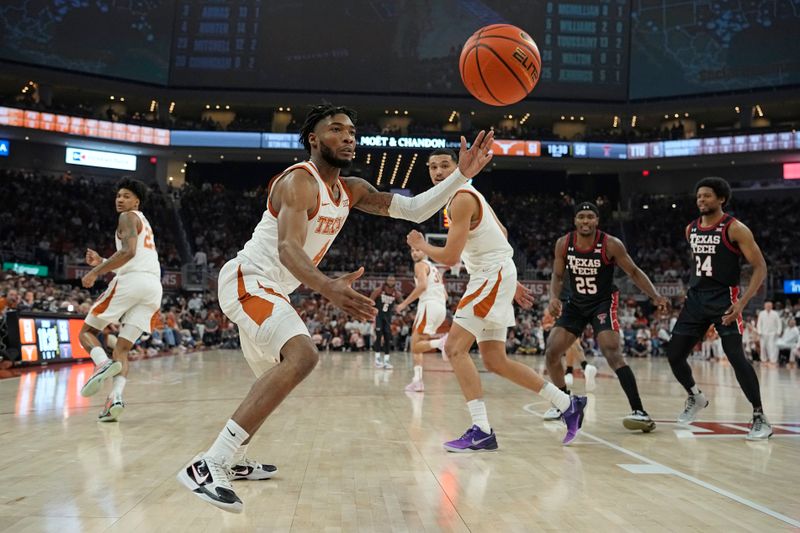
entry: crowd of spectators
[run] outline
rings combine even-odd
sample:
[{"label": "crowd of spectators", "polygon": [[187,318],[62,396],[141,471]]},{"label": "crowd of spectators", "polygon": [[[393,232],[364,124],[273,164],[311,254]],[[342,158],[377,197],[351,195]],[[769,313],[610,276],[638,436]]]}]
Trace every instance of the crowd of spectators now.
[{"label": "crowd of spectators", "polygon": [[[55,257],[66,258],[67,262],[80,264],[84,262],[86,248],[92,248],[105,258],[115,252],[114,233],[119,219],[115,209],[116,182],[112,180],[99,181],[69,172],[56,176],[27,171],[0,169],[0,194],[5,204],[14,208],[0,211],[0,257],[3,261],[30,262],[52,266]],[[181,260],[178,253],[169,197],[152,189],[142,209],[155,230],[155,240],[163,267],[180,268]]]}]

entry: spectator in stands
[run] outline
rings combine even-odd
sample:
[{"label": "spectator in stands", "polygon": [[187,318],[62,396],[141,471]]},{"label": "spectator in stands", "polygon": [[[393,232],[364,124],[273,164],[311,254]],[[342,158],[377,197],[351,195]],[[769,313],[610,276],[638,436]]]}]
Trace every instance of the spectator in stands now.
[{"label": "spectator in stands", "polygon": [[759,312],[756,327],[760,341],[760,353],[763,360],[771,364],[775,364],[778,360],[777,341],[782,329],[782,322],[779,313],[773,309],[773,302],[765,301],[763,310]]},{"label": "spectator in stands", "polygon": [[779,354],[779,362],[782,367],[783,366],[790,361],[791,354],[800,344],[800,331],[797,326],[795,319],[793,317],[788,320],[787,326],[784,329],[780,337],[776,343]]}]

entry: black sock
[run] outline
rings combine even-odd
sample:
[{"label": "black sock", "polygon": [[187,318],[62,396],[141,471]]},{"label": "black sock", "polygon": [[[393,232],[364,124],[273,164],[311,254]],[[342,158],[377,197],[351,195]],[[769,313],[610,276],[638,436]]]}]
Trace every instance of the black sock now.
[{"label": "black sock", "polygon": [[619,379],[620,384],[624,391],[627,397],[632,410],[644,411],[639,395],[635,377],[629,366],[625,365],[615,370],[616,373]]},{"label": "black sock", "polygon": [[761,414],[763,414],[763,411],[762,407],[755,407],[753,411],[754,415]]},{"label": "black sock", "polygon": [[695,385],[692,374],[692,370],[687,360],[692,349],[697,340],[693,337],[674,333],[667,346],[666,352],[672,370],[674,375],[680,384],[684,387],[688,394],[693,394],[692,389]]},{"label": "black sock", "polygon": [[586,370],[585,369],[588,363],[585,360],[580,363],[582,370]]},{"label": "black sock", "polygon": [[567,366],[566,369],[565,373],[568,374],[572,374],[573,372],[573,367],[571,366]]}]

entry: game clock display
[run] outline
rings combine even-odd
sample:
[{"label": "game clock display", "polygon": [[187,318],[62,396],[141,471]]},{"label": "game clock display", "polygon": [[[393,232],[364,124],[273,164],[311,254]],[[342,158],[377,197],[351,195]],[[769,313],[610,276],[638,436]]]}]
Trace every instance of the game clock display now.
[{"label": "game clock display", "polygon": [[79,342],[79,334],[84,322],[81,318],[26,316],[19,318],[18,322],[21,359],[22,363],[43,363],[57,361],[64,361],[88,358],[89,355]]}]

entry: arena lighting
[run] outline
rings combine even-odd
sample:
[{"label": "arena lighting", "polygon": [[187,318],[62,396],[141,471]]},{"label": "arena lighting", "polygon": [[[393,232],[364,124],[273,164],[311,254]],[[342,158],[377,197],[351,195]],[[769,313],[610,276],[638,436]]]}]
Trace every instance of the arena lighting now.
[{"label": "arena lighting", "polygon": [[366,164],[369,165],[371,161],[371,153],[368,152],[366,156]]},{"label": "arena lighting", "polygon": [[631,121],[631,127],[635,128],[637,124],[637,115],[633,115]]},{"label": "arena lighting", "polygon": [[173,100],[170,104],[168,112],[171,114],[172,114],[175,108],[176,103]]},{"label": "arena lighting", "polygon": [[619,125],[619,116],[614,115],[616,116],[613,117],[612,128],[617,128]]},{"label": "arena lighting", "polygon": [[649,176],[650,175],[650,171],[645,169],[646,170],[642,170],[642,176],[645,177]]},{"label": "arena lighting", "polygon": [[674,202],[672,205],[671,203],[671,207],[674,209],[678,207],[677,206]]},{"label": "arena lighting", "polygon": [[215,105],[215,109],[220,109],[220,105]]},{"label": "arena lighting", "polygon": [[418,153],[414,153],[410,164],[401,187],[405,189],[413,169],[416,161],[418,157]]},{"label": "arena lighting", "polygon": [[763,111],[760,105],[758,103],[755,107],[755,111],[756,111],[759,117],[763,117],[764,115]]},{"label": "arena lighting", "polygon": [[404,110],[404,115],[408,115],[408,111],[406,110]]},{"label": "arena lighting", "polygon": [[560,120],[563,120],[561,121],[565,120],[565,116],[563,115],[561,115],[560,118]]},{"label": "arena lighting", "polygon": [[290,106],[289,108],[288,106],[286,109],[287,112],[290,112],[291,110]]},{"label": "arena lighting", "polygon": [[687,112],[685,112],[684,115],[684,117],[688,118],[689,117],[689,113]]},{"label": "arena lighting", "polygon": [[205,108],[208,109],[210,109],[211,106],[207,104],[206,104]]},{"label": "arena lighting", "polygon": [[641,207],[646,210],[649,209],[649,205],[645,204]]},{"label": "arena lighting", "polygon": [[570,120],[573,121],[575,120],[575,117],[574,116],[570,116]]},{"label": "arena lighting", "polygon": [[389,184],[393,186],[402,160],[402,154],[398,154],[398,156],[391,176]]},{"label": "arena lighting", "polygon": [[579,119],[580,121],[584,121],[584,117],[582,116],[580,116]]},{"label": "arena lighting", "polygon": [[111,95],[110,98],[110,100],[115,100],[115,96]]},{"label": "arena lighting", "polygon": [[220,158],[221,160],[224,159],[224,155],[220,155]]},{"label": "arena lighting", "polygon": [[230,106],[229,105],[225,105],[225,109],[228,110],[230,109]]},{"label": "arena lighting", "polygon": [[125,98],[124,97],[120,97],[120,101],[123,102],[125,101]]},{"label": "arena lighting", "polygon": [[387,152],[383,152],[379,169],[376,182],[376,185],[380,185],[387,156]]},{"label": "arena lighting", "polygon": [[679,114],[677,113],[675,113],[674,116],[674,118],[679,118]]},{"label": "arena lighting", "polygon": [[734,109],[737,114],[741,113],[740,112],[740,108],[739,106],[735,106]]}]

